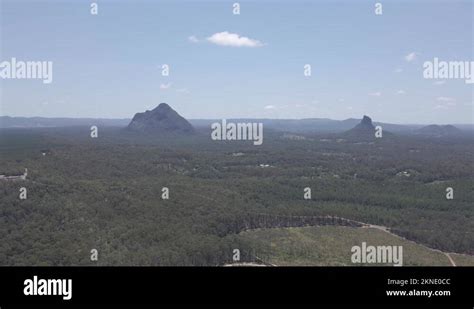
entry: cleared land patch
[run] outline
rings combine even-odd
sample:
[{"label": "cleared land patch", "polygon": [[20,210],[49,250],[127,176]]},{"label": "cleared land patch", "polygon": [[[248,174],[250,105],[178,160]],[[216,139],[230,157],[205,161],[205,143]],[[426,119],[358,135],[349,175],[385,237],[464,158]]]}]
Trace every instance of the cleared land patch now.
[{"label": "cleared land patch", "polygon": [[[266,262],[282,266],[358,266],[351,262],[351,247],[365,242],[369,245],[380,246],[403,246],[403,266],[451,266],[449,259],[443,253],[395,236],[375,228],[358,228],[343,226],[319,226],[317,227],[280,228],[256,229],[240,233],[239,237],[250,246],[261,248],[262,252],[258,252],[259,256],[265,258]],[[474,257],[467,255],[450,254],[455,261],[457,265],[474,265]],[[379,266],[382,264],[370,264]]]}]

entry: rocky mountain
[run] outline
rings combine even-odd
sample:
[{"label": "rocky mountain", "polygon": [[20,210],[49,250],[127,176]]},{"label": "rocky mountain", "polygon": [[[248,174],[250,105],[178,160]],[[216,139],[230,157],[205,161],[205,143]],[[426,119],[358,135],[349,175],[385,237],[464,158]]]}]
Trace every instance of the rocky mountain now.
[{"label": "rocky mountain", "polygon": [[[356,141],[371,142],[377,139],[376,134],[376,127],[373,123],[370,117],[364,115],[362,119],[356,126],[349,130],[341,134],[341,138],[346,138],[350,140]],[[382,137],[392,137],[395,135],[387,130],[384,126],[378,123],[377,125],[382,126]]]},{"label": "rocky mountain", "polygon": [[429,125],[424,127],[423,127],[415,131],[415,133],[419,135],[423,135],[435,137],[451,136],[458,135],[462,134],[462,131],[456,127],[452,125]]},{"label": "rocky mountain", "polygon": [[365,115],[364,115],[362,119],[359,124],[357,124],[353,129],[349,130],[354,133],[367,134],[365,133],[374,134],[375,128],[375,127],[372,122],[372,119],[369,117]]},{"label": "rocky mountain", "polygon": [[364,140],[368,139],[370,140],[375,139],[375,127],[372,122],[372,119],[369,117],[364,115],[361,121],[351,129],[343,133],[344,137],[354,139],[364,139]]},{"label": "rocky mountain", "polygon": [[135,115],[127,127],[127,130],[136,132],[156,134],[169,133],[189,134],[190,133],[194,133],[194,128],[186,119],[181,116],[166,103],[161,103],[153,110],[135,114]]}]

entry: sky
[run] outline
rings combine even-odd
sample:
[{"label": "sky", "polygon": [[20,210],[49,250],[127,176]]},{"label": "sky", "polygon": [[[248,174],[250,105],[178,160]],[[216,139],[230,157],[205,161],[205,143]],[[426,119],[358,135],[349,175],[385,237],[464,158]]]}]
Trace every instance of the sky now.
[{"label": "sky", "polygon": [[[419,1],[414,0],[382,1],[382,15],[375,14],[375,1],[256,1],[164,1],[100,0],[48,1],[0,0],[1,50],[0,61],[51,61],[53,65],[53,81],[47,85],[39,79],[0,79],[1,87],[0,115],[16,116],[126,118],[166,102],[186,118],[328,118],[335,119],[358,118],[368,114],[376,121],[406,124],[413,123],[425,124],[473,123],[473,84],[466,84],[463,79],[423,79],[423,63],[436,57],[446,61],[473,61],[473,0]],[[169,65],[169,76],[162,76],[162,64]],[[311,64],[311,76],[304,76],[305,64]],[[240,15],[233,14],[235,2],[240,3]],[[91,14],[91,5],[97,3],[98,15]]]}]

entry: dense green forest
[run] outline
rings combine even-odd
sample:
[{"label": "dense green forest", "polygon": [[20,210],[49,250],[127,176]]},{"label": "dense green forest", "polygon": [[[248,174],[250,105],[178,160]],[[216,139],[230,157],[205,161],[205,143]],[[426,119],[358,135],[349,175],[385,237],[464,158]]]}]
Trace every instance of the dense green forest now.
[{"label": "dense green forest", "polygon": [[[259,227],[258,219],[262,214],[285,217],[298,216],[336,216],[367,223],[387,226],[395,233],[435,249],[451,252],[474,254],[474,138],[435,139],[395,136],[364,142],[341,139],[335,135],[303,135],[297,139],[281,133],[267,131],[263,145],[257,146],[245,141],[213,141],[203,132],[190,136],[149,137],[132,135],[118,128],[100,129],[99,138],[91,138],[87,127],[72,128],[24,129],[5,129],[0,132],[0,174],[20,174],[28,167],[27,181],[0,181],[0,265],[221,265],[231,261],[233,249],[240,248],[242,260],[250,260],[256,253],[266,250],[238,236],[245,229]],[[446,187],[454,188],[454,200],[446,199]],[[27,187],[27,199],[20,200],[20,187]],[[169,199],[162,200],[162,187],[169,187]],[[311,187],[312,199],[304,199],[305,187]],[[91,249],[98,249],[98,261],[91,261]]]}]

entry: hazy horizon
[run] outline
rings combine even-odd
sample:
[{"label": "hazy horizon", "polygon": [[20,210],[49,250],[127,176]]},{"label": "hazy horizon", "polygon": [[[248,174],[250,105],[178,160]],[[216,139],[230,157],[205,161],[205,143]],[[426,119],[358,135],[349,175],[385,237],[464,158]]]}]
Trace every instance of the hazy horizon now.
[{"label": "hazy horizon", "polygon": [[[342,119],[326,118],[319,118],[315,117],[307,118],[277,118],[255,117],[237,117],[215,118],[184,118],[190,121],[197,120],[205,120],[238,119],[243,119],[250,120],[254,119],[259,120],[288,120],[292,121],[297,120],[311,120],[315,119],[336,121],[355,120],[361,120],[364,115],[359,118],[355,117],[346,118]],[[33,116],[26,117],[24,116],[20,116],[0,115],[0,117],[21,118],[33,118],[56,119],[86,119],[109,120],[126,120],[131,121],[134,116],[128,117],[118,118],[96,117],[60,117],[62,116],[55,117]],[[384,123],[391,124],[408,126],[413,125],[470,125],[474,126],[474,123],[435,123],[408,123],[390,122],[382,120],[374,119],[369,115],[365,115],[370,117],[374,123]]]},{"label": "hazy horizon", "polygon": [[[383,1],[383,15],[375,15],[373,1],[333,3],[326,1],[303,2],[295,1],[265,2],[241,1],[240,15],[232,15],[232,2],[144,1],[100,1],[97,15],[90,14],[90,1],[59,2],[46,6],[39,2],[3,0],[1,4],[2,51],[1,62],[15,58],[20,61],[53,61],[53,75],[52,84],[44,84],[39,80],[0,79],[2,89],[0,115],[17,117],[129,119],[137,112],[153,109],[160,102],[167,102],[186,119],[254,118],[261,119],[296,119],[323,118],[342,120],[369,115],[374,121],[401,124],[472,124],[474,117],[472,92],[474,87],[460,79],[423,79],[423,63],[437,58],[447,61],[472,61],[472,3],[468,1],[405,2]],[[162,76],[162,64],[170,65],[169,76]],[[311,64],[311,77],[303,74],[305,64]]]}]

